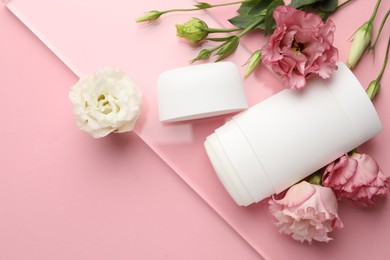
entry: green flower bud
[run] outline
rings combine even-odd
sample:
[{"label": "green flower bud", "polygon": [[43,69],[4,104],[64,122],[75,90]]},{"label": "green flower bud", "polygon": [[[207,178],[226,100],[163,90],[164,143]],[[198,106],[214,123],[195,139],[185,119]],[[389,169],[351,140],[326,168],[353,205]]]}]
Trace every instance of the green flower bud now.
[{"label": "green flower bud", "polygon": [[380,88],[380,82],[377,80],[373,80],[369,85],[366,91],[371,100],[375,98]]},{"label": "green flower bud", "polygon": [[151,21],[157,20],[162,14],[161,12],[154,10],[152,11],[151,11],[136,19],[136,21],[137,23]]},{"label": "green flower bud", "polygon": [[373,30],[373,26],[371,22],[365,22],[355,33],[354,38],[349,54],[347,62],[348,67],[352,69],[354,68],[357,63],[368,46],[372,38]]},{"label": "green flower bud", "polygon": [[202,50],[201,50],[196,58],[190,61],[192,63],[196,62],[197,61],[209,58],[212,52],[213,51],[208,49],[204,49]]},{"label": "green flower bud", "polygon": [[192,18],[192,19],[183,24],[177,24],[176,26],[177,32],[177,36],[188,40],[191,42],[196,43],[206,38],[208,34],[208,30],[207,32],[208,27],[206,23],[201,20],[197,18]]},{"label": "green flower bud", "polygon": [[261,52],[259,49],[252,54],[247,63],[247,67],[245,72],[244,75],[246,77],[252,73],[257,66],[261,61]]}]

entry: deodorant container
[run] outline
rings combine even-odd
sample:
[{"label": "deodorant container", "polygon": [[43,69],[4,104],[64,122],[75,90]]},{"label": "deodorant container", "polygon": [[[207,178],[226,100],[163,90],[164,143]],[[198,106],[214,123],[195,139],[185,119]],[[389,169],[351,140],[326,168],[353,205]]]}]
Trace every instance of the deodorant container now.
[{"label": "deodorant container", "polygon": [[303,91],[289,90],[284,90],[243,112],[235,116],[205,139],[205,147],[209,158],[218,176],[226,189],[238,205],[245,206],[259,201],[275,193],[280,192],[311,174],[346,153],[360,145],[382,130],[382,125],[373,105],[360,83],[344,63],[338,63],[338,69],[330,79],[312,79]]}]

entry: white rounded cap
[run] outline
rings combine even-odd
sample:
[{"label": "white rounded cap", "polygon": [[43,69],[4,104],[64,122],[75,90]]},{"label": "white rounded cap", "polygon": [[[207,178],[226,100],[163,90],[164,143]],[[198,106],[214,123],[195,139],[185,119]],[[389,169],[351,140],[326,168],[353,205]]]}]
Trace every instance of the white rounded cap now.
[{"label": "white rounded cap", "polygon": [[236,65],[231,62],[219,62],[217,63],[210,63],[185,67],[167,71],[162,73],[159,77],[157,87],[158,106],[160,121],[165,122],[171,122],[209,117],[245,110],[248,106],[243,86],[242,78]]}]

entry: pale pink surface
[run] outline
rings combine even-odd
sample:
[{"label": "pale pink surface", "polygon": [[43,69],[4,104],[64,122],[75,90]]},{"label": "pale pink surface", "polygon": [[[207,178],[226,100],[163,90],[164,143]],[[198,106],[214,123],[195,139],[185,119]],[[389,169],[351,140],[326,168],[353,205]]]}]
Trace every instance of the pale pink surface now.
[{"label": "pale pink surface", "polygon": [[243,259],[257,260],[260,256],[232,229],[135,134],[114,135],[102,140],[96,140],[77,129],[71,110],[72,106],[67,96],[71,85],[77,81],[77,77],[4,6],[0,4],[0,92],[3,110],[0,128],[0,244],[0,260],[62,260],[135,259],[139,260],[162,259]]},{"label": "pale pink surface", "polygon": [[[374,210],[364,211],[346,206],[340,205],[340,215],[345,225],[343,230],[334,234],[335,242],[327,245],[315,245],[310,247],[298,244],[290,239],[278,234],[267,211],[264,203],[245,208],[237,207],[224,190],[209,165],[203,147],[204,138],[224,122],[224,118],[200,120],[186,124],[158,125],[155,96],[150,92],[140,126],[136,129],[172,167],[254,247],[268,259],[282,259],[288,256],[295,255],[309,259],[341,259],[367,256],[380,258],[384,255],[388,255],[390,250],[386,247],[384,238],[390,231],[390,227],[386,220],[390,213],[390,208],[387,201]],[[54,49],[57,53],[66,54],[59,50],[69,49],[66,61],[72,68],[81,67],[75,71],[80,74],[111,63],[116,63],[123,59],[130,63],[125,68],[139,79],[140,86],[153,91],[158,74],[167,69],[183,65],[196,54],[192,47],[175,38],[174,23],[185,21],[195,14],[167,15],[158,26],[135,25],[131,21],[143,12],[152,9],[178,7],[193,4],[188,1],[154,1],[139,3],[121,9],[118,15],[129,22],[124,24],[112,26],[118,32],[122,32],[124,38],[134,40],[129,44],[123,41],[101,51],[94,45],[81,45],[84,41],[76,41],[68,35],[75,34],[85,37],[85,32],[95,33],[106,24],[91,23],[91,27],[71,26],[78,18],[82,21],[93,21],[84,17],[82,13],[88,11],[88,1],[60,2],[38,0],[34,2],[24,1],[26,11],[40,14],[32,24],[54,38],[44,40],[52,47],[57,43]],[[370,13],[372,9],[367,7],[369,1],[354,3],[333,17],[337,27],[335,38],[336,45],[340,50],[341,59],[345,60],[349,46],[348,38]],[[280,83],[264,69],[260,69],[256,74],[245,81],[249,102],[253,105],[281,89]],[[390,163],[385,161],[390,143],[389,131],[385,130],[366,145],[363,149],[377,158],[379,164],[386,175],[390,170]],[[60,130],[65,135],[70,131],[79,138],[75,150],[86,149],[87,152],[94,152],[96,144],[89,140],[72,125],[70,110],[63,109],[58,119],[62,125],[65,117],[69,119],[68,125]],[[368,57],[358,65],[355,71],[363,85],[367,85],[378,71],[381,63],[381,56],[377,54],[375,65],[372,67],[372,60]],[[386,130],[390,121],[389,108],[385,101],[390,98],[389,91],[384,86],[376,102]],[[242,47],[232,59],[239,65],[243,64],[250,55]],[[260,48],[261,39],[247,37],[246,45],[252,50]],[[213,16],[222,22],[228,13],[229,8],[213,12]],[[77,2],[80,15],[68,17],[66,12]],[[373,234],[377,238],[375,250],[358,245],[370,244],[374,236],[366,234]],[[378,17],[382,17],[389,4],[383,1]],[[382,37],[376,53],[383,53],[385,42]],[[107,47],[110,41],[103,37],[96,43]],[[109,15],[116,1],[105,8],[104,15]],[[56,154],[48,153],[46,157],[62,161]],[[87,162],[79,158],[75,164],[86,167]],[[361,21],[344,20],[348,17],[355,17],[357,12]],[[212,23],[212,19],[199,12],[200,17]],[[386,72],[382,82],[388,82],[390,73]],[[62,10],[55,15],[43,10]],[[83,142],[91,142],[92,148],[86,148]],[[55,93],[61,96],[69,90],[64,86],[63,93]],[[89,12],[88,18],[95,16],[97,12]],[[94,51],[102,55],[93,55],[87,59]],[[64,135],[72,141],[74,137]],[[127,50],[125,54],[117,49]],[[132,155],[125,151],[127,158]],[[383,31],[388,32],[388,24]],[[10,0],[15,3],[23,0]],[[113,155],[110,160],[117,161]],[[40,140],[47,140],[43,135]],[[130,170],[127,165],[123,170]],[[158,48],[155,41],[158,37]],[[134,45],[139,48],[129,48]],[[57,136],[57,132],[50,133]],[[197,167],[190,167],[196,163]]]}]

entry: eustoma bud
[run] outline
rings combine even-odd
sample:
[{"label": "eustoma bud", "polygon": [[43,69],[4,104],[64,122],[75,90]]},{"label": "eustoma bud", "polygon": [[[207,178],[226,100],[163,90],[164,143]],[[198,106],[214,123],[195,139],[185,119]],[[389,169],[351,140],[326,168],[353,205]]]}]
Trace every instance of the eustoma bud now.
[{"label": "eustoma bud", "polygon": [[372,37],[373,30],[373,26],[371,22],[366,22],[357,30],[354,36],[354,38],[351,49],[350,50],[347,62],[348,67],[352,69],[353,69],[359,60],[371,41]]},{"label": "eustoma bud", "polygon": [[208,30],[208,28],[207,24],[203,21],[197,18],[192,18],[192,19],[183,24],[176,24],[177,34],[177,36],[188,40],[193,43],[196,43],[206,38],[208,34],[207,28]]},{"label": "eustoma bud", "polygon": [[244,74],[245,77],[249,76],[251,74],[261,61],[261,52],[260,50],[256,50],[251,56],[248,61],[247,68]]},{"label": "eustoma bud", "polygon": [[136,19],[137,24],[138,23],[145,22],[149,21],[150,22],[158,19],[162,14],[163,13],[155,10],[154,10],[152,11],[151,11]]},{"label": "eustoma bud", "polygon": [[381,0],[377,0],[375,7],[371,16],[369,20],[362,25],[355,33],[354,35],[354,39],[350,50],[347,62],[347,66],[351,69],[353,69],[370,43],[372,38],[373,30],[373,21],[377,13]]},{"label": "eustoma bud", "polygon": [[371,100],[375,98],[380,88],[380,82],[377,80],[373,80],[369,85],[366,91]]}]

